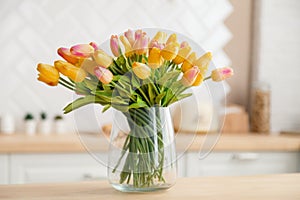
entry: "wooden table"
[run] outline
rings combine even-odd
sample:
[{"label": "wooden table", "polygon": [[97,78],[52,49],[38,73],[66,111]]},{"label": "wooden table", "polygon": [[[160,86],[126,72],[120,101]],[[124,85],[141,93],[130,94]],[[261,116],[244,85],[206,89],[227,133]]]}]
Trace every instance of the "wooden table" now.
[{"label": "wooden table", "polygon": [[282,174],[280,175],[247,176],[243,177],[206,177],[178,179],[177,184],[169,190],[149,193],[123,193],[115,190],[109,185],[107,181],[82,182],[72,183],[48,184],[16,185],[0,186],[0,199],[11,200],[69,200],[67,199],[76,200],[116,200],[120,199],[125,200],[131,200],[135,199],[142,200],[151,200],[170,199],[175,200],[179,199],[194,200],[208,200],[212,199],[231,200],[300,200],[300,174]]},{"label": "wooden table", "polygon": [[[83,144],[88,141],[89,149],[91,144],[94,151],[104,152],[108,150],[109,140],[101,134],[96,135],[82,134],[79,135],[75,134],[57,135],[53,134],[48,136],[43,135],[27,136],[24,134],[18,134],[8,135],[0,134],[0,153],[45,153],[68,152],[87,152]],[[300,152],[300,136],[282,135],[263,135],[244,133],[246,134],[222,134],[218,140],[218,135],[208,135],[214,142],[218,141],[213,151],[293,151]],[[188,134],[180,133],[176,135],[176,140],[177,150],[182,151],[199,151],[200,147],[207,141],[208,141],[205,135],[195,134]]]}]

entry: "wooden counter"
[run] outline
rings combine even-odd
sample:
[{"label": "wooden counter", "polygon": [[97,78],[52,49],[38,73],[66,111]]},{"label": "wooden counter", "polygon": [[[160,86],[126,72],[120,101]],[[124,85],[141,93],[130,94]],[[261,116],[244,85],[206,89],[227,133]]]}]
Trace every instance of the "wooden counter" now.
[{"label": "wooden counter", "polygon": [[[177,149],[180,151],[186,150],[191,151],[199,151],[201,146],[206,146],[210,147],[216,143],[214,151],[300,151],[300,136],[282,135],[277,136],[267,135],[243,134],[222,134],[219,139],[217,135],[209,135],[208,139],[205,135],[181,134],[176,134],[176,139]],[[86,150],[83,144],[85,144],[94,151],[107,151],[109,143],[107,138],[102,135],[94,136],[96,135],[81,134],[79,138],[79,134],[56,135],[42,136],[44,135],[28,136],[23,134],[5,135],[0,133],[0,153],[46,153],[69,152],[85,152]]]},{"label": "wooden counter", "polygon": [[300,182],[300,174],[282,174],[280,175],[247,176],[243,177],[206,177],[178,179],[177,184],[169,190],[157,192],[135,194],[131,193],[123,193],[115,190],[109,185],[107,181],[81,182],[74,183],[46,184],[18,185],[0,186],[0,199],[11,200],[31,200],[35,199],[42,200],[48,200],[52,199],[59,200],[94,200],[107,199],[116,200],[120,199],[124,200],[128,199],[129,200],[137,199],[142,200],[153,200],[168,199],[177,200],[181,199],[198,200],[200,199],[207,200],[215,199],[230,200],[300,200],[300,192],[299,188]]}]

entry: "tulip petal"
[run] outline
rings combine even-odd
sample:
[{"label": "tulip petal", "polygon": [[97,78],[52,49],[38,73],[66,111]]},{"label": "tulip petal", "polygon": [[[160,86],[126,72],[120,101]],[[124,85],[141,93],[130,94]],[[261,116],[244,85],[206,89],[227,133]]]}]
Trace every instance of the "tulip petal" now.
[{"label": "tulip petal", "polygon": [[113,78],[113,75],[110,70],[107,69],[103,67],[99,66],[97,66],[94,70],[95,75],[103,84],[107,84],[111,82]]},{"label": "tulip petal", "polygon": [[58,54],[68,62],[75,65],[76,64],[80,61],[80,58],[71,54],[70,49],[62,47],[58,49],[57,52]]},{"label": "tulip petal", "polygon": [[94,49],[91,45],[87,44],[77,44],[79,45],[72,46],[70,50],[72,54],[79,57],[86,58],[90,57],[94,52]]}]

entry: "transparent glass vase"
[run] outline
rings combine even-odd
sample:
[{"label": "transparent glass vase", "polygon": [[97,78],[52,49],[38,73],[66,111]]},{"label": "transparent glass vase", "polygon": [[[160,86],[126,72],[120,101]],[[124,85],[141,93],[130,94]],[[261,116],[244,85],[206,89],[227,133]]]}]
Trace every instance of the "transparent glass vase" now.
[{"label": "transparent glass vase", "polygon": [[177,170],[176,155],[174,131],[169,108],[163,107],[154,107],[150,108],[145,108],[131,109],[127,112],[114,111],[113,126],[110,141],[110,145],[108,161],[108,177],[109,181],[115,189],[125,192],[144,192],[167,189],[174,185],[177,177]]}]

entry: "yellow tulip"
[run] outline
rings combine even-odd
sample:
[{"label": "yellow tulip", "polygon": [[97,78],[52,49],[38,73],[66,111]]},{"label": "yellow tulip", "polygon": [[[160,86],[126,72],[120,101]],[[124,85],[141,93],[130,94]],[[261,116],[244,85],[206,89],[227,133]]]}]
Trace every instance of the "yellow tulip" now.
[{"label": "yellow tulip", "polygon": [[75,82],[81,82],[85,79],[87,75],[85,71],[83,69],[76,67],[73,65],[69,63],[64,61],[58,60],[59,61],[55,61],[54,64],[55,67],[59,72],[68,77]]},{"label": "yellow tulip", "polygon": [[128,39],[123,35],[122,36],[121,34],[120,39],[125,49],[125,54],[127,57],[131,55],[133,53],[131,44],[130,43]]},{"label": "yellow tulip", "polygon": [[137,62],[134,62],[132,65],[132,69],[134,73],[137,77],[141,79],[145,79],[149,77],[151,73],[151,69],[145,64]]},{"label": "yellow tulip", "polygon": [[186,60],[184,60],[183,65],[182,63],[181,69],[184,73],[185,72],[191,68],[193,67],[193,63],[196,59],[196,53],[194,52],[190,54]]},{"label": "yellow tulip", "polygon": [[99,49],[94,52],[93,57],[96,63],[101,66],[105,68],[108,68],[111,64],[113,62],[113,58],[110,56],[104,51],[100,49]]},{"label": "yellow tulip", "polygon": [[50,86],[56,86],[58,84],[59,80],[59,73],[57,69],[50,65],[46,64],[39,63],[37,67],[38,72],[39,70],[39,75],[38,80],[47,84]]},{"label": "yellow tulip", "polygon": [[234,75],[233,69],[228,67],[226,67],[222,68],[216,69],[212,71],[211,76],[212,80],[218,82],[226,79]]},{"label": "yellow tulip", "polygon": [[167,35],[165,32],[159,31],[158,31],[151,41],[152,42],[153,41],[157,41],[159,43],[164,43],[166,39]]},{"label": "yellow tulip", "polygon": [[203,77],[201,73],[202,72],[198,73],[198,74],[193,84],[191,85],[194,86],[199,86],[203,81]]},{"label": "yellow tulip", "polygon": [[173,59],[177,56],[179,48],[179,44],[177,43],[171,43],[167,45],[166,46],[161,52],[161,54],[164,59],[169,61]]},{"label": "yellow tulip", "polygon": [[209,66],[210,62],[212,58],[212,54],[209,52],[206,53],[192,63],[196,66],[198,66],[198,67],[200,70],[202,75],[204,76]]},{"label": "yellow tulip", "polygon": [[163,60],[160,54],[161,50],[159,48],[153,47],[150,52],[149,55],[148,60],[148,64],[150,68],[155,69],[160,67],[162,63]]},{"label": "yellow tulip", "polygon": [[173,61],[175,64],[179,64],[183,63],[189,53],[190,53],[191,49],[191,48],[187,42],[183,42],[180,47],[179,52],[178,50],[178,54]]},{"label": "yellow tulip", "polygon": [[173,34],[171,34],[167,40],[166,45],[173,43],[177,43],[177,36],[174,32]]}]

